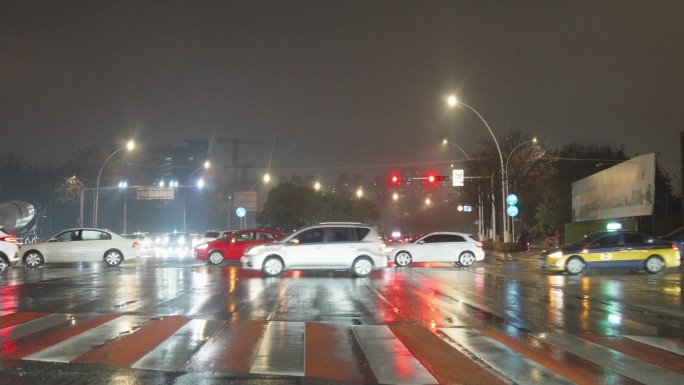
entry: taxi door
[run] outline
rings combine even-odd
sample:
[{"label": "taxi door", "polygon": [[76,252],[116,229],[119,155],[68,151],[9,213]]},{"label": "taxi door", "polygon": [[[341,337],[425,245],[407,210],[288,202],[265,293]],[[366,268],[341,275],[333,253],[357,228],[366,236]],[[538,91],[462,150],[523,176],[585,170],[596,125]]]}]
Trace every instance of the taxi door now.
[{"label": "taxi door", "polygon": [[620,248],[619,254],[616,259],[623,263],[626,267],[630,267],[630,265],[634,265],[634,267],[639,267],[644,264],[640,261],[644,261],[650,255],[649,248],[647,246],[648,239],[642,235],[637,233],[623,233],[623,241]]},{"label": "taxi door", "polygon": [[594,241],[589,247],[588,253],[586,256],[585,260],[588,264],[592,264],[595,267],[604,267],[608,268],[620,259],[618,250],[621,242],[621,234],[618,233],[614,234],[608,234]]}]

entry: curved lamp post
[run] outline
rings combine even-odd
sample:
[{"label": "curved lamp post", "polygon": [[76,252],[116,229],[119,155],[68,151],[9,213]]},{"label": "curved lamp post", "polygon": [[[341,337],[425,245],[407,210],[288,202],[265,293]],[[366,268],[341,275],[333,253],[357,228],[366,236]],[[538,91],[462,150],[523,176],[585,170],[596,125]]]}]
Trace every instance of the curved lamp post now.
[{"label": "curved lamp post", "polygon": [[442,143],[445,144],[451,145],[459,149],[466,157],[469,161],[471,159],[464,149],[462,148],[456,144],[447,140],[448,139],[444,139]]},{"label": "curved lamp post", "polygon": [[503,230],[502,228],[504,242],[509,242],[509,236],[507,228],[505,200],[505,171],[504,162],[500,147],[494,134],[487,122],[474,108],[458,100],[454,94],[447,97],[447,103],[450,107],[454,107],[457,105],[463,105],[475,113],[483,122],[493,138],[495,144],[499,155],[500,161],[502,184],[501,188],[502,200],[502,222]]},{"label": "curved lamp post", "polygon": [[118,149],[111,154],[109,156],[105,161],[101,167],[99,171],[97,180],[96,185],[95,194],[93,227],[97,227],[98,216],[99,198],[99,188],[100,178],[103,170],[105,166],[112,157],[119,152],[125,149],[129,151],[133,150],[135,146],[134,140],[129,140],[126,145]]}]

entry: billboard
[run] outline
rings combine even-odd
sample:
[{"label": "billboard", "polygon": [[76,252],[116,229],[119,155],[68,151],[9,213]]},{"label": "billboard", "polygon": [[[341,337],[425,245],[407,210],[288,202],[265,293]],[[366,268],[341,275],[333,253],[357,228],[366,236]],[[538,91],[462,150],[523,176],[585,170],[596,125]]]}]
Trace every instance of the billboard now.
[{"label": "billboard", "polygon": [[583,179],[577,181],[572,184],[572,222],[650,215],[653,213],[655,186],[655,154],[649,154],[636,157]]}]

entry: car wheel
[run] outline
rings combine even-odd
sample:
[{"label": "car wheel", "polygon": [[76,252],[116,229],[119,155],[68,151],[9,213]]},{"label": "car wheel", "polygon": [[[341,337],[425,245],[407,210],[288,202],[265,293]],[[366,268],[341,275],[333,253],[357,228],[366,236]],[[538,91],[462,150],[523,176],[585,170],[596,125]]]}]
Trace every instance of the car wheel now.
[{"label": "car wheel", "polygon": [[4,257],[0,256],[0,274],[1,274],[10,267],[8,262]]},{"label": "car wheel", "polygon": [[662,258],[654,255],[655,256],[651,256],[646,260],[645,265],[645,269],[647,272],[651,274],[655,274],[660,272],[665,268],[665,264]]},{"label": "car wheel", "polygon": [[212,251],[209,255],[207,260],[213,265],[217,265],[224,261],[224,256],[218,251]]},{"label": "car wheel", "polygon": [[476,259],[475,255],[472,252],[466,251],[462,253],[461,253],[458,259],[458,261],[461,266],[468,267],[472,265],[475,261]]},{"label": "car wheel", "polygon": [[410,264],[412,260],[411,254],[405,251],[400,251],[395,257],[395,264],[399,266],[404,267]]},{"label": "car wheel", "polygon": [[356,259],[352,265],[352,273],[357,277],[364,277],[370,274],[373,268],[373,263],[369,258],[361,257]]},{"label": "car wheel", "polygon": [[263,264],[262,270],[265,275],[271,277],[279,276],[282,272],[284,268],[283,261],[278,257],[268,257]]},{"label": "car wheel", "polygon": [[33,250],[31,250],[24,255],[24,260],[25,264],[29,267],[35,268],[38,267],[44,263],[44,259],[40,252]]},{"label": "car wheel", "polygon": [[586,266],[585,262],[580,258],[578,257],[571,257],[571,258],[567,260],[565,268],[566,272],[570,275],[575,275],[579,274],[584,271],[584,270]]},{"label": "car wheel", "polygon": [[124,259],[122,253],[117,250],[110,250],[105,253],[104,258],[104,262],[110,267],[115,267],[119,265],[120,265],[123,260]]}]

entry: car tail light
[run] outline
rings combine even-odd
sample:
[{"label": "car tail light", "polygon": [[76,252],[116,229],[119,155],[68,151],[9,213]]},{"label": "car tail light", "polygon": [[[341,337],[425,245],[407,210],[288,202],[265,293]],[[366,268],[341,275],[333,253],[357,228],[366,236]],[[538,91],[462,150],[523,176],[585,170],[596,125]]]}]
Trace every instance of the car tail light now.
[{"label": "car tail light", "polygon": [[0,241],[8,242],[12,243],[16,243],[16,237],[15,237],[11,235],[8,235],[0,237]]},{"label": "car tail light", "polygon": [[140,246],[140,244],[137,240],[133,242],[133,247],[136,248]]},{"label": "car tail light", "polygon": [[676,249],[678,249],[678,246],[677,245],[673,243],[672,245],[671,243],[671,248]]},{"label": "car tail light", "polygon": [[478,248],[483,248],[483,243],[481,242],[477,242],[475,246]]}]

